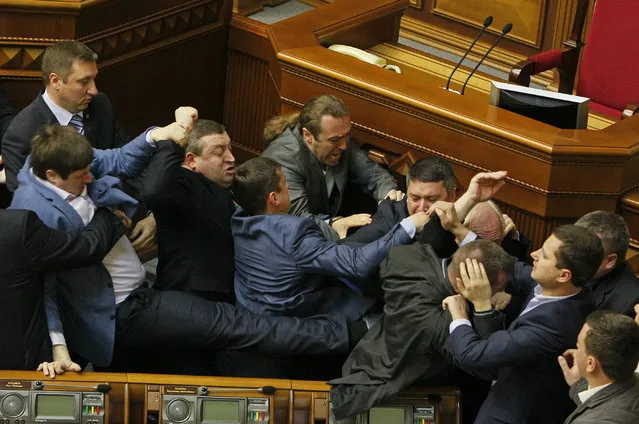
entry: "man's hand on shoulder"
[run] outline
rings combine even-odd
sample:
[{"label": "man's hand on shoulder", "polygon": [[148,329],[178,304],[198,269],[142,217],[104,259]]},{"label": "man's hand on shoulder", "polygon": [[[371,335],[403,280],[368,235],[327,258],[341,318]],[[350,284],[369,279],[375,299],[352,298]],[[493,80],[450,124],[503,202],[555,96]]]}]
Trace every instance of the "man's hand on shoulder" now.
[{"label": "man's hand on shoulder", "polygon": [[453,320],[460,319],[468,319],[467,303],[465,298],[459,294],[446,297],[442,302],[442,308],[449,311]]},{"label": "man's hand on shoulder", "polygon": [[175,122],[163,127],[154,128],[149,135],[152,141],[157,142],[163,140],[169,140],[173,141],[178,144],[182,147],[186,147],[186,144],[188,133],[183,126]]}]

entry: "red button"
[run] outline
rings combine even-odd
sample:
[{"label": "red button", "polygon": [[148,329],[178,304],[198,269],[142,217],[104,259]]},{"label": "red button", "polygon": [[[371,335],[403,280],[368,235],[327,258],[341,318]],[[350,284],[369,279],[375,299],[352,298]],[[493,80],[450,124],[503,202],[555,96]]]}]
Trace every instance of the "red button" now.
[{"label": "red button", "polygon": [[265,420],[265,412],[262,412],[261,415],[262,422],[263,421]]},{"label": "red button", "polygon": [[100,413],[100,406],[97,406],[96,409],[96,414],[99,415]]}]

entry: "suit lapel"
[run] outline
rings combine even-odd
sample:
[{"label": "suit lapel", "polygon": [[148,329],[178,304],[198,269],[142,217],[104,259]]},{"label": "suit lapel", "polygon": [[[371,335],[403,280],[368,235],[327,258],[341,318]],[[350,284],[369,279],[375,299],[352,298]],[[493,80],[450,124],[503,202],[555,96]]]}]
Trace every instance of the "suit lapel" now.
[{"label": "suit lapel", "polygon": [[65,228],[65,230],[74,230],[78,231],[84,229],[84,224],[78,213],[74,210],[72,206],[59,196],[52,191],[33,179],[33,184],[35,188],[47,201],[51,202],[52,206],[60,212],[67,220],[70,224],[69,228]]}]

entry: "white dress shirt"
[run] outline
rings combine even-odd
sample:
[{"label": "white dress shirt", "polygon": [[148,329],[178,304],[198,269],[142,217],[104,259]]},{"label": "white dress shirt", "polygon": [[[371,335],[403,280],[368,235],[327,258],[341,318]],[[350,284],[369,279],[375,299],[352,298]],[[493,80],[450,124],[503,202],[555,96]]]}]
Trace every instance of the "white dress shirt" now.
[{"label": "white dress shirt", "polygon": [[[45,89],[44,93],[41,95],[44,101],[56,118],[59,124],[67,127],[74,114],[59,106],[51,99]],[[76,114],[82,117],[81,112]]]}]

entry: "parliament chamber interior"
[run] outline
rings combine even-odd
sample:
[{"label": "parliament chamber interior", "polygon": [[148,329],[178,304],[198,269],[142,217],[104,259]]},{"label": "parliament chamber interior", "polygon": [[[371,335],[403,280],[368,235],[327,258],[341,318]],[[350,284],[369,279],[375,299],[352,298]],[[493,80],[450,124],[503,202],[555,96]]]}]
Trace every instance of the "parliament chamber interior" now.
[{"label": "parliament chamber interior", "polygon": [[[172,121],[179,105],[197,108],[197,118],[219,122],[232,147],[231,176],[240,177],[255,158],[269,156],[263,128],[271,118],[305,110],[308,100],[323,95],[337,96],[348,108],[349,134],[369,162],[393,176],[396,188],[406,193],[410,210],[411,169],[426,158],[440,158],[451,166],[459,193],[475,185],[475,177],[505,170],[491,203],[501,219],[502,212],[526,241],[522,262],[538,264],[535,252],[547,253],[548,243],[558,231],[592,211],[607,211],[621,217],[627,226],[625,258],[615,258],[634,279],[623,296],[628,304],[639,292],[639,182],[639,115],[639,86],[634,81],[639,62],[634,40],[639,4],[634,0],[329,0],[0,0],[0,88],[10,112],[2,121],[3,134],[15,115],[43,97],[44,52],[60,41],[75,40],[97,53],[97,89],[106,96],[127,134],[145,134],[149,144],[155,127]],[[386,326],[387,345],[378,352],[385,367],[378,376],[355,374],[356,385],[346,387],[345,348],[328,348],[290,366],[314,368],[312,373],[286,373],[289,364],[277,358],[260,363],[261,357],[230,355],[232,373],[205,375],[186,366],[203,361],[178,350],[198,343],[187,335],[145,347],[143,330],[129,342],[138,356],[109,364],[89,359],[83,372],[68,371],[52,379],[40,370],[5,366],[13,363],[11,349],[32,337],[12,330],[12,316],[2,312],[0,359],[0,424],[250,424],[448,424],[532,421],[487,412],[487,402],[497,402],[490,383],[505,378],[503,368],[477,383],[467,374],[459,378],[464,348],[455,348],[450,340],[421,366],[394,367],[395,363],[421,362],[420,353],[399,347],[403,338],[422,347],[405,328]],[[132,242],[151,292],[165,273],[161,244],[180,239],[162,232],[162,217],[143,193],[145,208],[138,209],[130,226],[155,213],[159,229],[144,246]],[[99,346],[75,348],[74,328],[91,328],[98,307],[89,306],[88,320],[63,312],[62,320],[73,361],[99,348],[102,331],[117,333],[109,348],[118,353],[121,306],[111,312],[109,331],[104,325],[91,338]],[[0,176],[0,208],[14,209],[29,166],[18,174],[30,147],[14,172],[6,134],[0,154],[8,174]],[[222,280],[221,261],[230,262],[232,284],[233,256],[251,259],[253,251],[237,240],[235,215],[223,225],[236,247],[201,266]],[[27,281],[18,281],[15,255],[0,257],[9,271],[0,271],[0,297],[22,314],[29,306],[6,281],[13,275],[20,290]],[[343,214],[366,212],[373,216],[387,191],[374,199],[348,185],[342,199]],[[444,358],[442,349],[448,349],[454,357],[455,379],[418,377]],[[234,197],[207,203],[196,194],[195,206],[222,208],[243,206],[240,189],[230,183]],[[225,325],[250,326],[256,335],[264,322],[247,322],[225,309],[219,314],[207,315]],[[436,320],[430,315],[404,315],[401,307],[389,314],[386,295],[377,301],[377,316]],[[377,261],[371,272],[381,273],[379,290],[387,290],[388,262]],[[190,256],[207,235],[183,232]],[[9,252],[9,225],[0,220],[0,252]],[[565,415],[549,416],[546,422],[585,422],[574,416],[575,403]],[[26,318],[29,330],[46,315],[40,300],[36,318]],[[552,354],[553,378],[563,376],[557,360],[564,350]],[[53,274],[41,272],[33,296],[41,298],[43,281]],[[446,258],[436,250],[440,276],[446,280]],[[445,323],[445,335],[457,333],[454,316]],[[266,377],[253,375],[253,363],[269,368]],[[277,175],[286,176],[294,209],[293,179],[278,168]],[[330,212],[322,220],[328,227],[341,218]],[[383,389],[370,388],[384,380],[386,371],[394,373]],[[77,131],[93,143],[85,111],[85,129]],[[578,335],[583,319],[566,348],[579,346]],[[276,280],[292,270],[281,268],[271,272]],[[516,410],[519,396],[501,400]],[[244,346],[268,346],[269,342],[248,340]],[[170,326],[170,320],[157,317],[155,327]],[[342,331],[352,339],[354,327],[350,321]],[[531,314],[523,302],[514,316],[515,326],[519,312]],[[393,222],[403,229],[409,213]],[[75,289],[61,289],[57,297],[72,295]],[[429,343],[437,343],[439,337],[426,332]],[[152,200],[164,199],[160,186]],[[639,421],[639,399],[632,409]],[[358,358],[346,362],[357,370]],[[216,356],[208,347],[205,361]],[[293,312],[285,318],[298,325]],[[204,296],[207,302],[228,301]],[[629,415],[615,422],[633,422]],[[181,321],[170,330],[179,334]],[[341,351],[334,359],[327,350]],[[206,248],[199,255],[218,251]],[[517,389],[525,392],[526,380]]]}]

